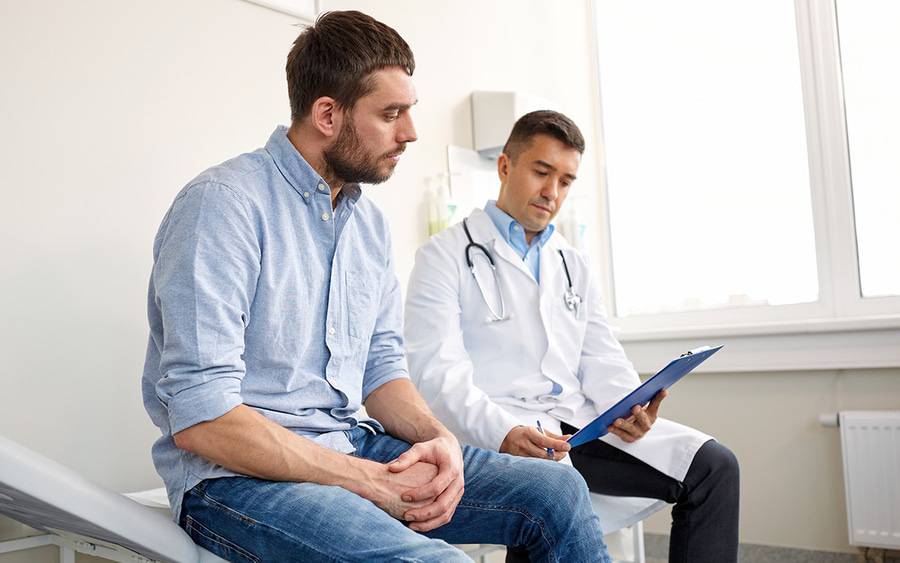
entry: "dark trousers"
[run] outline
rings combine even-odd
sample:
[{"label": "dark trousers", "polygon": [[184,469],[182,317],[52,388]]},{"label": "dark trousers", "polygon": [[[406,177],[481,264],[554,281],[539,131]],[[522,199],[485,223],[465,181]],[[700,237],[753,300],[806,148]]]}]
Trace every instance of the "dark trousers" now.
[{"label": "dark trousers", "polygon": [[[736,457],[728,448],[715,441],[708,441],[698,450],[683,481],[679,482],[632,456],[597,439],[574,449],[570,453],[572,463],[585,479],[591,492],[614,496],[629,496],[659,499],[674,505],[672,512],[673,519],[669,549],[669,563],[729,563],[738,561],[739,467]],[[508,549],[507,562],[529,561],[524,552],[515,547]],[[563,434],[574,433],[577,429],[562,423]]]}]

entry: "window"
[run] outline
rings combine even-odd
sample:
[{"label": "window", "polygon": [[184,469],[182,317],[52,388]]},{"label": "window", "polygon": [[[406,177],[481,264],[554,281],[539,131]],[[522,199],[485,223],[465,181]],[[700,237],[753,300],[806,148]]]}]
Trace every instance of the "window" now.
[{"label": "window", "polygon": [[609,199],[616,313],[621,316],[701,309],[815,302],[819,298],[802,95],[793,6],[781,0],[739,3],[716,0],[681,2],[659,0],[648,2],[602,2],[597,27]]},{"label": "window", "polygon": [[[900,7],[889,1],[840,0],[838,5],[819,0],[695,1],[691,2],[596,0],[594,5],[607,216],[605,237],[608,310],[623,342],[659,361],[669,356],[661,348],[727,339],[747,361],[734,363],[732,369],[760,369],[759,354],[783,349],[782,358],[761,369],[900,365],[900,341],[900,194],[900,134],[900,73],[892,63],[900,54],[900,42],[891,25],[900,20]],[[862,329],[885,345],[866,359],[858,358],[867,341],[846,333]],[[806,346],[809,357],[794,353]]]},{"label": "window", "polygon": [[867,2],[840,0],[837,6],[841,62],[845,99],[855,220],[862,294],[865,298],[900,294],[900,185],[900,89],[900,73],[896,69],[896,61],[900,59],[900,37],[897,33],[897,25],[900,20],[900,4],[893,1]]}]

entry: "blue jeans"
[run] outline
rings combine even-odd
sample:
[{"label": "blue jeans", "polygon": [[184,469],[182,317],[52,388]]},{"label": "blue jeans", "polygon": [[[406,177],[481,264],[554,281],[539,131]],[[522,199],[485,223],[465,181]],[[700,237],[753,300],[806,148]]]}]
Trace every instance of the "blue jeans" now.
[{"label": "blue jeans", "polygon": [[[471,562],[469,558],[448,543],[483,543],[525,547],[531,561],[609,562],[598,521],[591,508],[587,486],[580,474],[569,466],[539,459],[519,458],[464,445],[465,492],[450,523],[424,534],[415,532],[367,500],[340,487],[310,483],[274,482],[245,477],[220,478],[203,481],[184,495],[181,525],[196,543],[230,561],[250,562],[325,561],[412,561]],[[373,434],[360,427],[346,432],[356,448],[355,455],[382,463],[390,462],[411,446],[386,434]]]}]

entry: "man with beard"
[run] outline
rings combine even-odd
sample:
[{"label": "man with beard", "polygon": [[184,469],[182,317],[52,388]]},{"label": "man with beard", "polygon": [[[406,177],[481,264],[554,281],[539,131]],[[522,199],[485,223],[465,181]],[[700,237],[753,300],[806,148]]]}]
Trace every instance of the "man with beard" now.
[{"label": "man with beard", "polygon": [[[332,12],[299,35],[288,57],[287,74],[293,123],[276,129],[263,149],[237,157],[202,173],[178,194],[156,235],[149,298],[150,337],[143,379],[144,405],[163,435],[153,447],[154,463],[165,481],[175,519],[197,543],[227,559],[237,561],[378,561],[382,560],[467,561],[463,553],[445,543],[493,543],[524,547],[532,561],[608,561],[584,481],[572,468],[460,446],[455,437],[437,421],[409,381],[403,346],[400,290],[393,268],[387,220],[361,192],[358,183],[380,183],[389,178],[407,144],[417,139],[410,112],[417,99],[411,79],[415,63],[409,47],[393,29],[359,12]],[[360,415],[363,404],[371,419]]]}]

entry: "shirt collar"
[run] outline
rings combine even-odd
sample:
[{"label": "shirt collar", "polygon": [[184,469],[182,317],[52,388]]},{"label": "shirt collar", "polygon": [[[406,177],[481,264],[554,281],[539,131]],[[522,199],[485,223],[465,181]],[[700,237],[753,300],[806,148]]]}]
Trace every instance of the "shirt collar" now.
[{"label": "shirt collar", "polygon": [[346,183],[339,193],[337,200],[338,206],[345,202],[354,206],[359,199],[362,192],[359,184],[353,183]]},{"label": "shirt collar", "polygon": [[[512,246],[516,246],[515,240],[518,238],[520,243],[524,244],[525,239],[524,230],[516,220],[497,206],[495,200],[489,200],[485,205],[484,210],[490,218],[506,242]],[[555,228],[554,224],[549,224],[545,229],[532,238],[530,246],[537,246],[542,247],[554,232]]]},{"label": "shirt collar", "polygon": [[[310,197],[306,195],[317,190],[330,193],[329,186],[297,150],[287,137],[288,128],[282,125],[277,127],[271,135],[265,147],[266,151],[270,154],[282,175],[305,202],[309,203]],[[358,184],[348,182],[341,190],[341,198],[347,198],[348,203],[356,203],[362,193]]]}]

